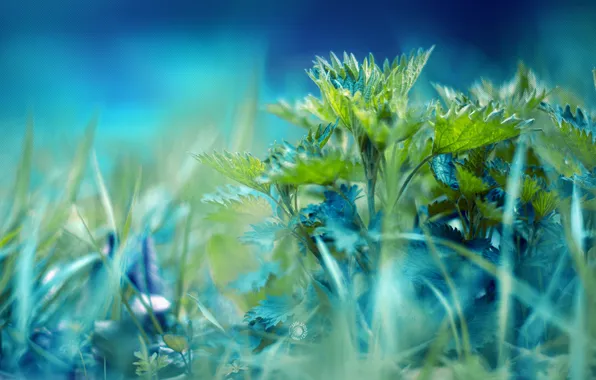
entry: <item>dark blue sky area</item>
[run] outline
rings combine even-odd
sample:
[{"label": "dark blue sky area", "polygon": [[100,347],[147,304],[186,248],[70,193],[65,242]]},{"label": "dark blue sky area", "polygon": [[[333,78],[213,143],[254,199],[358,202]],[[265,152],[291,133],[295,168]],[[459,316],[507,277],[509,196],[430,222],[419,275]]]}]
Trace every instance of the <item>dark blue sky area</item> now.
[{"label": "dark blue sky area", "polygon": [[[246,57],[257,56],[265,65],[265,74],[261,79],[268,85],[270,97],[276,94],[301,96],[309,89],[304,71],[316,55],[347,51],[355,53],[359,59],[371,51],[379,61],[413,49],[438,45],[425,72],[426,78],[455,86],[466,86],[480,75],[510,76],[519,58],[524,60],[540,71],[554,73],[552,79],[558,84],[570,70],[590,79],[590,70],[596,63],[596,1],[508,0],[485,1],[477,0],[344,1],[288,0],[275,2],[262,0],[224,1],[208,0],[160,1],[93,1],[71,0],[42,1],[0,0],[0,103],[0,120],[24,115],[32,104],[35,110],[54,109],[61,111],[64,106],[73,104],[86,110],[94,106],[110,110],[107,119],[113,123],[139,124],[141,119],[156,118],[159,113],[193,94],[200,100],[211,96],[212,89],[227,80],[231,89],[240,88],[232,78],[248,66],[257,64]],[[582,79],[573,84],[593,92],[592,82]]]},{"label": "dark blue sky area", "polygon": [[147,1],[83,1],[69,0],[28,2],[13,0],[4,0],[0,6],[0,24],[5,34],[32,32],[37,33],[67,33],[97,39],[111,38],[131,33],[158,31],[210,32],[217,29],[260,30],[285,49],[310,51],[315,46],[327,46],[337,41],[352,40],[354,45],[376,45],[380,50],[392,33],[411,33],[431,29],[435,32],[478,46],[485,45],[488,38],[494,47],[489,51],[500,51],[507,36],[521,31],[532,23],[540,10],[550,6],[549,1],[523,0],[476,1],[472,0],[444,1],[440,0],[402,1],[344,1],[290,0],[274,2],[261,0],[227,1],[208,0],[155,2]]}]

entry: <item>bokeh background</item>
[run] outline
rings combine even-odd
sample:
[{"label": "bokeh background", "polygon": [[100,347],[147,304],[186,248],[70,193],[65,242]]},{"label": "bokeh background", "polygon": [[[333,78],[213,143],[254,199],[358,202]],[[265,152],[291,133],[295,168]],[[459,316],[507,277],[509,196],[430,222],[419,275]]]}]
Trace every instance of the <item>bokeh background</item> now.
[{"label": "bokeh background", "polygon": [[[97,144],[98,152],[116,146],[140,150],[154,143],[156,131],[190,128],[200,129],[215,124],[225,135],[240,101],[258,84],[258,93],[251,93],[262,105],[280,98],[297,99],[315,90],[304,72],[315,55],[328,55],[329,51],[354,53],[360,58],[371,51],[380,61],[415,48],[436,45],[436,49],[418,86],[419,93],[432,95],[431,81],[465,88],[482,75],[498,82],[512,75],[519,60],[523,60],[550,83],[570,87],[591,104],[596,104],[590,70],[596,65],[596,1],[509,0],[489,1],[460,0],[378,1],[263,0],[103,1],[60,0],[52,1],[2,0],[0,6],[0,160],[4,174],[9,170],[11,159],[20,149],[20,140],[29,114],[35,116],[37,144],[62,147],[51,153],[57,156],[70,152],[60,144],[76,140],[93,114],[100,114]],[[261,112],[256,119],[259,139],[268,140],[296,137],[301,132]]]}]

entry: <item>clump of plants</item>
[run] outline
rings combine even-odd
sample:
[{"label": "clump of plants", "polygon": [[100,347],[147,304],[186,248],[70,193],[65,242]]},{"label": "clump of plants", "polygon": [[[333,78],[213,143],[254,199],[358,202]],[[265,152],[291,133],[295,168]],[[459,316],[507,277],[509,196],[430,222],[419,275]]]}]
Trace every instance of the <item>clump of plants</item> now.
[{"label": "clump of plants", "polygon": [[56,196],[28,192],[32,162],[32,127],[27,135],[15,187],[0,234],[0,377],[55,378],[240,379],[379,379],[590,378],[594,369],[594,307],[593,226],[596,188],[595,119],[578,107],[560,107],[564,94],[541,83],[533,72],[521,64],[512,81],[499,86],[483,79],[465,93],[435,83],[437,98],[419,105],[408,98],[432,52],[432,47],[377,64],[372,55],[359,62],[353,55],[318,57],[307,74],[321,91],[293,105],[283,102],[269,106],[270,112],[306,130],[303,138],[295,143],[274,143],[264,154],[222,151],[198,153],[193,157],[235,183],[225,184],[206,170],[186,171],[174,181],[123,166],[114,172],[112,185],[133,190],[130,196],[109,190],[95,158],[91,169],[98,192],[87,198],[78,195],[92,147],[94,125],[90,126],[69,173],[66,188]]},{"label": "clump of plants", "polygon": [[[340,331],[346,334],[344,343],[361,360],[410,352],[407,360],[427,368],[445,360],[481,360],[484,371],[505,370],[523,379],[552,373],[555,361],[581,345],[580,358],[567,361],[571,375],[591,373],[593,362],[591,325],[586,318],[592,303],[590,253],[593,249],[591,231],[594,188],[594,120],[580,109],[561,108],[548,102],[558,94],[539,81],[533,72],[521,64],[513,80],[499,87],[484,79],[466,93],[435,84],[439,97],[424,104],[412,104],[408,97],[433,49],[416,51],[378,65],[372,55],[359,62],[353,55],[317,59],[308,74],[320,90],[320,96],[310,96],[293,106],[283,102],[268,107],[271,112],[309,131],[299,143],[275,143],[261,159],[248,153],[202,153],[196,158],[248,189],[244,192],[230,188],[220,202],[225,207],[268,199],[273,214],[247,231],[240,240],[256,247],[267,260],[251,278],[254,292],[262,287],[276,289],[288,276],[303,279],[296,293],[269,297],[247,312],[245,319],[251,329],[284,339],[298,323],[307,325],[312,344],[321,345]],[[399,369],[390,370],[377,368],[378,376],[398,376]],[[275,340],[260,340],[259,350],[274,344]]]}]

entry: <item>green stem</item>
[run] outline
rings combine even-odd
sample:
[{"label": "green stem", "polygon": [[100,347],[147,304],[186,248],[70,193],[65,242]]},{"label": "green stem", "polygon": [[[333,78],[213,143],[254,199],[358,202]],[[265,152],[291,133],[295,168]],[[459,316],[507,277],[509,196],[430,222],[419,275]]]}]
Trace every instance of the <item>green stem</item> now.
[{"label": "green stem", "polygon": [[123,296],[122,301],[122,302],[130,315],[132,321],[138,329],[141,335],[147,346],[148,346],[152,343],[151,342],[141,323],[139,321],[137,317],[136,317],[127,300]]},{"label": "green stem", "polygon": [[190,233],[192,221],[192,208],[189,213],[187,218],[184,232],[184,236],[182,256],[178,279],[176,295],[175,317],[178,321],[180,317],[182,299],[184,290],[185,274],[185,264],[187,260],[189,248],[189,243]]},{"label": "green stem", "polygon": [[371,178],[367,180],[367,198],[369,217],[371,219],[373,218],[376,212],[375,201],[375,196],[376,180],[375,178]]},{"label": "green stem", "polygon": [[189,374],[191,373],[191,369],[189,363],[186,359],[186,358],[182,352],[179,353],[182,359],[187,370],[187,374]]},{"label": "green stem", "polygon": [[393,209],[396,207],[399,200],[405,191],[405,190],[415,175],[423,166],[425,164],[431,159],[433,158],[433,155],[429,155],[431,156],[428,156],[419,163],[412,171],[408,176],[404,182],[398,193],[395,201],[393,205]]}]

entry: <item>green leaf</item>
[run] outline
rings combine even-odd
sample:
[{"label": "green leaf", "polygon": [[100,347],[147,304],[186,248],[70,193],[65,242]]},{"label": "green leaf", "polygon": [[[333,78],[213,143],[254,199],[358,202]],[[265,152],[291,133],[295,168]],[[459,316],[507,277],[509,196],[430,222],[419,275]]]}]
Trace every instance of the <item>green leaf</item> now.
[{"label": "green leaf", "polygon": [[170,334],[164,334],[163,337],[164,342],[169,348],[178,353],[181,353],[188,350],[189,346],[188,341],[185,336],[176,335]]},{"label": "green leaf", "polygon": [[432,83],[433,86],[443,101],[447,108],[458,105],[461,106],[471,103],[471,100],[464,94],[450,87],[449,87],[435,83]]},{"label": "green leaf", "polygon": [[[297,105],[293,106],[284,101],[280,101],[275,104],[271,104],[267,106],[267,111],[294,125],[308,129],[316,128],[317,124],[312,118],[313,115],[318,116],[320,120],[328,120],[324,117],[320,117],[317,112],[308,112],[309,106],[305,107],[298,103]],[[314,106],[314,104],[309,104],[310,106]]]},{"label": "green leaf", "polygon": [[355,180],[362,178],[363,172],[362,166],[358,163],[347,159],[338,151],[334,151],[323,157],[298,157],[295,161],[280,167],[271,169],[262,180],[272,183],[295,185],[317,184],[318,185],[330,185],[334,183],[339,179],[350,180]]},{"label": "green leaf", "polygon": [[[577,108],[575,116],[571,111],[571,109],[568,105],[564,110],[559,107],[555,109],[547,105],[544,107],[557,127],[556,131],[548,131],[542,137],[541,143],[553,149],[563,150],[568,157],[580,163],[586,169],[590,170],[596,166],[596,157],[593,153],[596,141],[596,121],[587,116],[580,108]],[[547,155],[546,160],[550,159]]]},{"label": "green leaf", "polygon": [[428,207],[428,218],[432,218],[436,216],[439,216],[452,213],[455,207],[455,203],[448,199],[440,200],[431,203]]},{"label": "green leaf", "polygon": [[453,158],[452,154],[442,154],[433,157],[429,163],[432,172],[436,180],[441,183],[453,189],[458,189],[459,185],[456,176],[456,167]]},{"label": "green leaf", "polygon": [[501,223],[503,216],[503,209],[499,208],[496,202],[490,202],[477,199],[475,203],[479,211],[484,219],[496,224]]},{"label": "green leaf", "polygon": [[260,246],[266,251],[272,250],[275,242],[289,232],[286,226],[280,223],[267,221],[263,223],[252,225],[252,230],[245,233],[239,240],[245,244],[252,244]]},{"label": "green leaf", "polygon": [[322,121],[327,123],[331,123],[335,122],[338,118],[335,113],[323,100],[311,95],[308,95],[303,102],[298,103],[298,108],[314,116],[318,119]]},{"label": "green leaf", "polygon": [[426,51],[421,49],[411,52],[409,56],[405,55],[396,58],[391,65],[387,60],[382,69],[374,63],[374,57],[370,54],[360,65],[354,55],[344,54],[343,62],[339,60],[335,54],[331,53],[331,63],[321,57],[317,57],[314,68],[307,73],[321,91],[321,101],[309,99],[306,107],[310,112],[323,120],[331,121],[329,117],[329,112],[339,119],[342,126],[353,132],[357,126],[354,119],[353,110],[378,112],[384,108],[388,108],[391,112],[403,117],[407,111],[408,93],[418,78],[434,47]]},{"label": "green leaf", "polygon": [[524,127],[532,123],[533,119],[522,120],[513,116],[505,117],[504,109],[500,108],[494,103],[484,107],[479,107],[469,104],[459,109],[452,106],[446,114],[442,115],[437,111],[436,118],[434,122],[435,133],[432,154],[458,153],[496,143],[519,136]]},{"label": "green leaf", "polygon": [[[229,235],[218,234],[211,237],[207,244],[206,249],[211,277],[216,287],[220,289],[226,289],[229,284],[238,279],[239,275],[249,272],[254,271],[258,269],[258,262],[250,252],[250,248],[242,244],[236,239],[230,239]],[[240,307],[243,300],[234,300],[239,302]]]},{"label": "green leaf", "polygon": [[547,216],[556,209],[559,204],[559,199],[557,194],[553,191],[548,192],[544,191],[540,191],[532,202],[532,205],[535,211],[536,219],[539,220]]},{"label": "green leaf", "polygon": [[278,297],[272,296],[260,302],[260,305],[249,310],[245,315],[245,321],[249,323],[256,323],[263,324],[264,328],[267,330],[287,321],[287,319],[293,316],[296,312],[297,303],[291,298],[287,296]]},{"label": "green leaf", "polygon": [[220,217],[224,217],[229,214],[236,215],[251,215],[258,219],[271,215],[273,211],[270,201],[262,194],[244,186],[236,186],[228,185],[223,187],[219,187],[216,192],[203,195],[202,202],[220,207],[220,209],[207,217],[214,220]]},{"label": "green leaf", "polygon": [[355,106],[353,111],[355,117],[358,121],[358,127],[364,131],[364,132],[379,150],[384,150],[387,146],[407,140],[412,136],[425,124],[429,112],[429,108],[424,108],[421,110],[412,110],[402,118],[398,118],[387,108],[379,110],[368,110],[360,109]]},{"label": "green leaf", "polygon": [[488,191],[490,187],[482,181],[482,179],[477,177],[472,173],[460,167],[456,167],[456,176],[459,186],[460,191],[465,197],[469,199],[473,199],[476,195]]},{"label": "green leaf", "polygon": [[550,95],[552,91],[539,81],[535,73],[520,62],[516,75],[509,81],[501,86],[495,86],[492,82],[485,80],[481,80],[472,87],[471,92],[480,105],[484,106],[493,102],[497,102],[505,107],[507,117],[514,114],[526,115],[537,109],[542,102]]},{"label": "green leaf", "polygon": [[392,92],[396,102],[398,112],[405,112],[407,105],[407,95],[417,80],[421,73],[434,49],[434,46],[427,50],[420,49],[411,52],[409,56],[403,55],[399,58],[399,62],[395,61],[389,72],[388,61],[385,65],[385,74],[387,77],[386,87]]},{"label": "green leaf", "polygon": [[269,193],[269,185],[261,183],[257,180],[264,172],[265,166],[263,162],[249,153],[232,153],[225,151],[223,153],[215,152],[211,154],[199,154],[194,156],[200,163],[208,165],[223,175],[233,180],[251,188],[265,193]]},{"label": "green leaf", "polygon": [[273,277],[278,277],[281,273],[281,267],[279,261],[265,261],[260,265],[259,270],[240,275],[236,280],[229,284],[229,288],[233,289],[241,294],[246,294],[252,292],[258,292],[268,284]]},{"label": "green leaf", "polygon": [[537,179],[528,176],[524,176],[520,197],[523,203],[527,203],[531,201],[538,193],[542,191],[542,186]]}]

